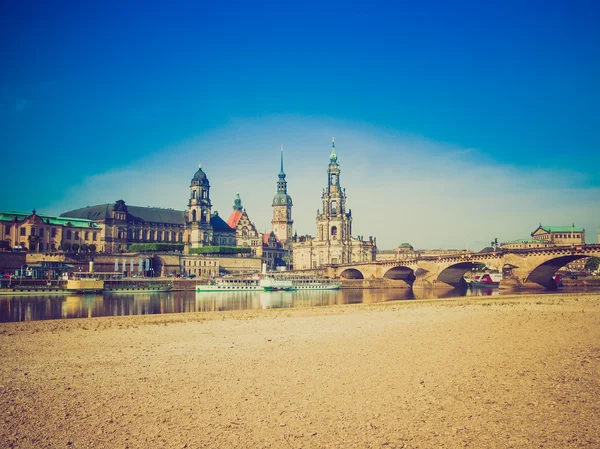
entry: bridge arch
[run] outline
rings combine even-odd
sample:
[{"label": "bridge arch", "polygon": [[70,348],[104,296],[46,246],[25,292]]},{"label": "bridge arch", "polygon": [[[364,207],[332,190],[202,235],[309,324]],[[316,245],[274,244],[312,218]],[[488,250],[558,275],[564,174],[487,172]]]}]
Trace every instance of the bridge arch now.
[{"label": "bridge arch", "polygon": [[554,289],[557,287],[554,276],[557,271],[564,266],[578,259],[589,256],[583,255],[579,255],[568,255],[556,257],[546,261],[535,267],[528,275],[525,282],[533,282],[543,286],[549,289]]},{"label": "bridge arch", "polygon": [[408,267],[402,266],[398,266],[392,268],[385,272],[383,276],[384,279],[399,280],[405,281],[407,284],[412,285],[416,278],[414,270]]},{"label": "bridge arch", "polygon": [[363,273],[359,270],[355,268],[348,268],[350,269],[346,269],[340,273],[340,277],[346,279],[364,279],[364,277]]},{"label": "bridge arch", "polygon": [[441,271],[437,277],[436,281],[445,283],[455,287],[466,287],[466,283],[463,278],[463,277],[466,272],[478,267],[481,266],[481,262],[464,261],[466,262],[460,262],[450,265]]}]

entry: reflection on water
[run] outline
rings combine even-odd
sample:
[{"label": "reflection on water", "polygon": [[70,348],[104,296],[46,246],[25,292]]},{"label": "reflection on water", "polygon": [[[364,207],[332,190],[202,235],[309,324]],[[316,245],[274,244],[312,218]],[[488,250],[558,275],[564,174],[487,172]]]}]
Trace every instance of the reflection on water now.
[{"label": "reflection on water", "polygon": [[[190,312],[204,312],[255,309],[270,309],[298,307],[314,307],[330,305],[369,303],[403,300],[449,298],[461,296],[486,296],[521,293],[517,291],[503,290],[496,288],[477,288],[470,290],[372,289],[354,289],[331,291],[257,292],[210,292],[196,293],[192,291],[159,292],[145,293],[112,293],[81,295],[0,296],[0,322],[77,318],[86,318],[108,316],[141,315]],[[522,293],[533,293],[529,290]],[[536,292],[544,293],[544,289]]]}]

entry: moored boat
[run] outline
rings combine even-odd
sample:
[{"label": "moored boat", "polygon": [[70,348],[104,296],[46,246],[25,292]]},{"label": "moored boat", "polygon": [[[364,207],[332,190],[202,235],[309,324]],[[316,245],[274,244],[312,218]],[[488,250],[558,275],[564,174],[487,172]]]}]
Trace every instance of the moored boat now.
[{"label": "moored boat", "polygon": [[138,285],[130,285],[110,286],[105,289],[104,292],[111,293],[141,293],[164,292],[169,292],[172,290],[172,286],[169,284],[151,284],[142,286]]},{"label": "moored boat", "polygon": [[264,291],[264,287],[260,285],[260,280],[257,278],[218,278],[205,284],[196,284],[196,292],[234,291]]},{"label": "moored boat", "polygon": [[336,290],[341,288],[341,283],[336,281],[332,279],[318,278],[304,278],[300,277],[291,279],[293,286],[293,290]]},{"label": "moored boat", "polygon": [[287,291],[293,289],[293,284],[291,280],[280,277],[274,277],[268,276],[270,277],[264,277],[259,281],[259,285],[263,287],[264,291],[268,292],[273,291]]},{"label": "moored boat", "polygon": [[473,287],[498,287],[502,279],[502,273],[485,273],[480,276],[472,281],[470,284]]}]

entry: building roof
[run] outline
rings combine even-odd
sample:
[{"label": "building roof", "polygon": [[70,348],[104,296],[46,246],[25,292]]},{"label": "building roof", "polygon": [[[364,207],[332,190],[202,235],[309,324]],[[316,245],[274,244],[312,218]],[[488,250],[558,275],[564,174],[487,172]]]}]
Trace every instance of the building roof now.
[{"label": "building roof", "polygon": [[276,234],[275,233],[271,231],[270,233],[264,233],[263,236],[263,244],[268,244],[271,233],[275,237],[275,241],[278,243],[280,243],[280,241]]},{"label": "building roof", "polygon": [[209,183],[205,173],[203,171],[201,165],[200,165],[197,171],[192,179],[192,184],[206,185],[208,187]]},{"label": "building roof", "polygon": [[531,234],[531,236],[535,236],[533,235],[540,230],[542,230],[548,233],[569,233],[574,232],[581,233],[585,232],[585,229],[575,227],[574,225],[570,226],[543,226],[540,222],[540,224]]},{"label": "building roof", "polygon": [[506,242],[503,244],[520,243],[537,243],[546,244],[550,245],[552,243],[542,239],[517,239],[515,240]]},{"label": "building roof", "polygon": [[[61,226],[71,226],[76,228],[99,229],[99,225],[94,220],[69,217],[59,217],[36,213],[35,215],[45,222],[47,224]],[[9,222],[15,222],[15,217],[18,223],[34,214],[31,213],[24,213],[12,211],[8,212],[0,212],[0,221]]]},{"label": "building roof", "polygon": [[[186,211],[153,207],[144,207],[127,205],[127,221],[159,223],[182,225],[185,224]],[[79,218],[93,220],[104,220],[110,218],[114,204],[100,204],[102,205],[89,206],[62,213],[61,217]]]},{"label": "building roof", "polygon": [[238,210],[234,210],[229,217],[226,223],[228,226],[234,229],[238,227],[237,226],[240,220],[243,215],[243,212]]},{"label": "building roof", "polygon": [[211,216],[210,223],[213,229],[213,231],[218,232],[234,232],[234,228],[233,230],[223,219],[221,219],[217,212],[216,212]]}]

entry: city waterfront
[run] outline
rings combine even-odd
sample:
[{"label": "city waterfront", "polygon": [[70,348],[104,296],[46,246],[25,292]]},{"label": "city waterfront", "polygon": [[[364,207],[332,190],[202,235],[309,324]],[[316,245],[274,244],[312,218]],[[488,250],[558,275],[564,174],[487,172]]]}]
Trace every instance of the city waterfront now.
[{"label": "city waterfront", "polygon": [[111,316],[149,315],[194,312],[208,312],[246,310],[300,308],[344,305],[349,304],[374,303],[428,299],[445,299],[466,296],[489,296],[534,294],[548,294],[582,292],[598,292],[599,288],[566,288],[559,291],[537,290],[509,290],[494,288],[452,289],[391,289],[355,289],[332,291],[256,292],[238,292],[196,293],[192,291],[182,291],[147,293],[113,293],[78,295],[6,295],[0,297],[0,322],[36,321],[41,320],[88,318]]}]

